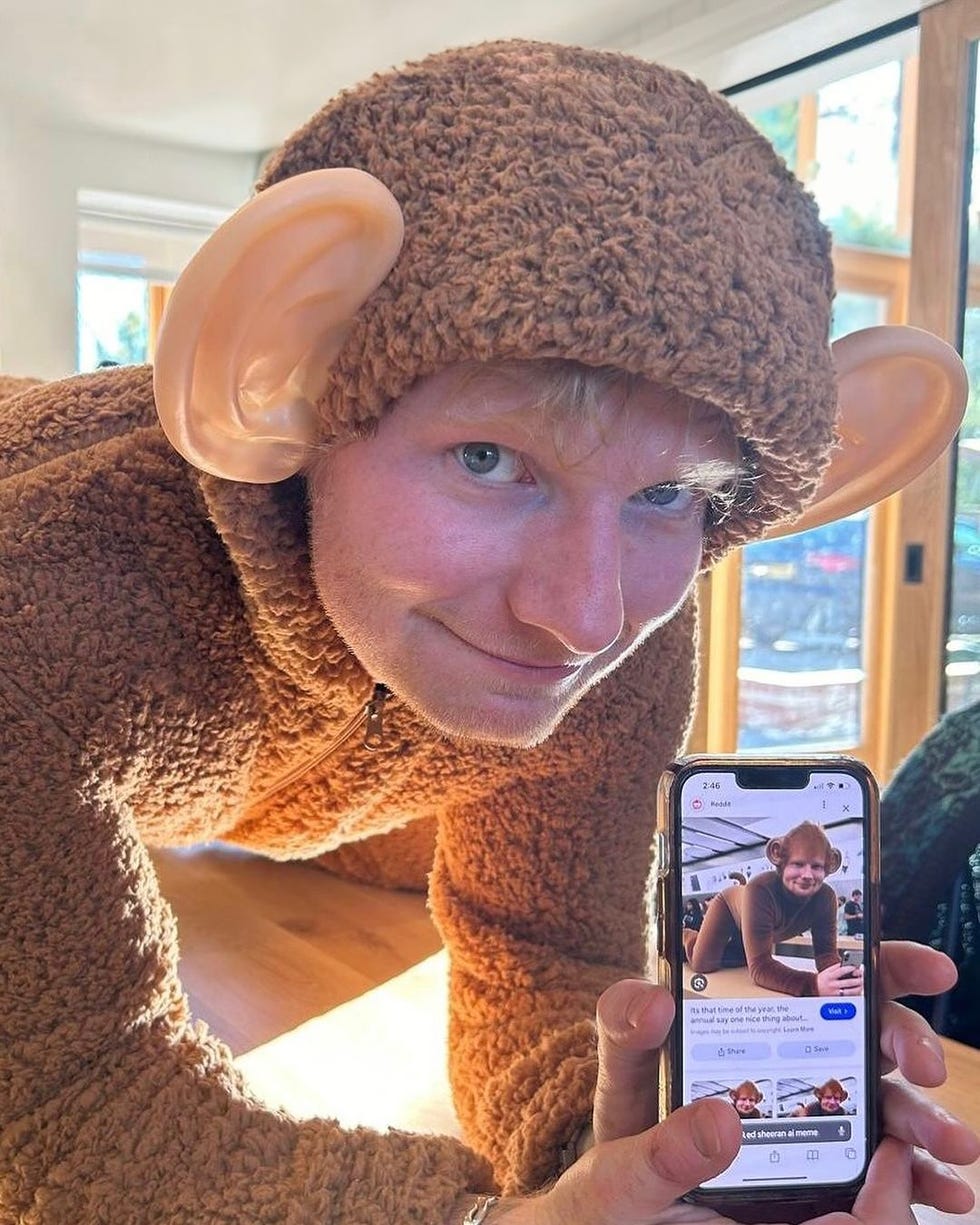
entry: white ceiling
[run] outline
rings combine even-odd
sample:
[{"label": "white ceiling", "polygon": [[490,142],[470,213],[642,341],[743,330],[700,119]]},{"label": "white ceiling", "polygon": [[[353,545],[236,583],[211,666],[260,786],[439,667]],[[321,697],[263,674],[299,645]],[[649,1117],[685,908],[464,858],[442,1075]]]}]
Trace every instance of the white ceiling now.
[{"label": "white ceiling", "polygon": [[720,87],[920,8],[920,0],[445,0],[25,0],[0,0],[0,107],[59,124],[140,136],[147,139],[235,152],[258,152],[272,147],[339,89],[380,70],[444,47],[500,37],[528,37],[632,50],[687,69]]}]

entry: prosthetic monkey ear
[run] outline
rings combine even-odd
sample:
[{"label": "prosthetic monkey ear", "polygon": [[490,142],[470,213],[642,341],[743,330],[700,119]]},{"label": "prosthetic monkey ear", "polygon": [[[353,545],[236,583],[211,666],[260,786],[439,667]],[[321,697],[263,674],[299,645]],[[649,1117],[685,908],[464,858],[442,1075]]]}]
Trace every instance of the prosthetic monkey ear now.
[{"label": "prosthetic monkey ear", "polygon": [[196,467],[226,479],[256,483],[277,482],[300,470],[318,436],[315,406],[326,385],[326,372],[348,334],[355,313],[392,268],[404,237],[401,211],[393,196],[378,180],[358,169],[316,170],[284,180],[253,197],[211,236],[179,277],[168,302],[155,355],[154,390],[161,425],[174,448]]},{"label": "prosthetic monkey ear", "polygon": [[968,383],[962,360],[953,348],[930,333],[912,327],[886,326],[863,329],[839,339],[831,346],[839,382],[837,430],[838,442],[814,500],[797,520],[773,528],[765,537],[771,539],[816,527],[865,508],[904,487],[936,460],[955,436],[967,403]]},{"label": "prosthetic monkey ear", "polygon": [[830,847],[826,864],[826,875],[831,875],[837,872],[841,868],[843,861],[843,856],[841,851],[834,847]]},{"label": "prosthetic monkey ear", "polygon": [[783,840],[779,838],[771,838],[767,844],[765,852],[767,858],[777,869],[780,865],[783,849]]}]

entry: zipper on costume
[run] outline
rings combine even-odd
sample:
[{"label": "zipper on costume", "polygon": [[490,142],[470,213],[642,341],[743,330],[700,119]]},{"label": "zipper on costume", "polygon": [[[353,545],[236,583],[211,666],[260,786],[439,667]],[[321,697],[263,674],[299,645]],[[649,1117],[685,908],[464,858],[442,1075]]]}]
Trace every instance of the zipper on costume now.
[{"label": "zipper on costume", "polygon": [[364,726],[363,747],[374,752],[384,744],[384,707],[392,692],[384,684],[376,683],[373,688],[372,695],[326,747],[282,776],[269,788],[249,805],[249,809],[259,806],[318,766],[350,740],[360,728]]},{"label": "zipper on costume", "polygon": [[390,691],[384,684],[376,683],[372,692],[372,696],[365,705],[363,712],[366,722],[363,744],[365,748],[373,751],[381,747],[384,742],[384,727],[383,723],[385,703],[391,695]]}]

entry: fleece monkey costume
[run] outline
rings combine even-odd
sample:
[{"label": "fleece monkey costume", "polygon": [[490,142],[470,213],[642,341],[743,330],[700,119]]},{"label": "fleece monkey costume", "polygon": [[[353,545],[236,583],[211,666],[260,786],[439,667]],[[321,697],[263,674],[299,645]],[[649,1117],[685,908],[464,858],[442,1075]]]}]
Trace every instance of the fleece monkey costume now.
[{"label": "fleece monkey costume", "polygon": [[[158,427],[150,371],[120,368],[23,391],[0,407],[0,967],[0,1221],[77,1224],[439,1222],[462,1189],[535,1189],[555,1174],[558,1149],[588,1117],[595,1074],[592,1015],[602,988],[645,967],[645,885],[656,776],[683,741],[693,689],[694,615],[689,604],[581,702],[546,744],[529,752],[449,743],[391,696],[383,746],[369,753],[358,735],[309,768],[372,694],[374,685],[325,620],[310,577],[303,475],[261,486],[202,475],[176,454]],[[357,435],[420,376],[459,359],[562,357],[634,371],[709,401],[731,416],[753,474],[727,522],[708,526],[708,556],[797,511],[814,489],[832,437],[836,392],[826,339],[832,290],[827,238],[810,200],[760,136],[723,101],[681,75],[624,56],[513,42],[441,54],[343,95],[287,143],[261,186],[323,166],[356,166],[382,180],[404,210],[406,244],[390,275],[358,314],[314,404],[322,443]],[[177,978],[175,921],[157,889],[145,846],[223,838],[277,857],[311,856],[425,818],[439,823],[430,902],[451,956],[452,1084],[469,1143],[297,1122],[255,1104],[222,1045],[191,1020]]]}]

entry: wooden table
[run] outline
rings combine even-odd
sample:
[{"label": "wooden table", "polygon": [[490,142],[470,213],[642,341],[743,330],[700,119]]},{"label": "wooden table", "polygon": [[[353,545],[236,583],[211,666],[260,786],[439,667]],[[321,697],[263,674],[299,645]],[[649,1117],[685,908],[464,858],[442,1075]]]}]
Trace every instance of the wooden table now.
[{"label": "wooden table", "polygon": [[[441,952],[364,995],[352,1000],[243,1055],[237,1061],[257,1095],[273,1107],[283,1107],[300,1117],[333,1116],[346,1126],[398,1127],[407,1130],[459,1135],[446,1072],[446,956]],[[980,1051],[943,1039],[949,1072],[947,1084],[929,1092],[943,1107],[980,1129]],[[961,1171],[976,1193],[979,1202],[971,1214],[956,1216],[921,1207],[914,1209],[920,1225],[980,1225],[980,1164]],[[345,1058],[326,1065],[325,1052],[345,1051]]]},{"label": "wooden table", "polygon": [[[780,955],[813,958],[812,938],[809,932],[805,934],[787,938],[775,945],[774,951]],[[838,934],[836,942],[838,951],[847,950],[864,950],[864,943],[863,938]]]},{"label": "wooden table", "polygon": [[[930,1096],[951,1113],[971,1124],[976,1130],[980,1131],[980,1050],[942,1038],[949,1076],[945,1085],[929,1091]],[[914,1209],[921,1225],[950,1225],[954,1222],[972,1225],[980,1225],[980,1162],[958,1171],[969,1182],[977,1198],[973,1211],[966,1215],[952,1215],[921,1207]]]},{"label": "wooden table", "polygon": [[[260,1096],[303,1117],[335,1116],[348,1126],[397,1127],[454,1134],[458,1129],[446,1075],[446,962],[437,937],[421,896],[378,890],[338,879],[309,865],[276,863],[225,848],[153,852],[163,889],[180,918],[182,976],[196,1016],[207,1020],[231,1046]],[[980,1051],[945,1041],[950,1080],[932,1094],[945,1108],[980,1129]],[[980,1207],[963,1217],[916,1208],[921,1225],[980,1225]],[[963,1172],[980,1199],[980,1165]],[[343,1059],[325,1059],[325,1053],[343,1051]]]}]

